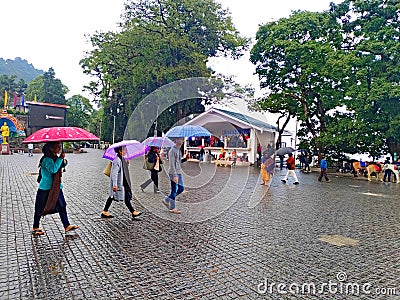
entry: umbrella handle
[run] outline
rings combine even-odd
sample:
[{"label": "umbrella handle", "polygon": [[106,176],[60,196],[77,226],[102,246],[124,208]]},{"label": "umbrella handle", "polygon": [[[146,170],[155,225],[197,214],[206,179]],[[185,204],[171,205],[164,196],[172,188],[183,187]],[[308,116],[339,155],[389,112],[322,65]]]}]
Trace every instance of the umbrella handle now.
[{"label": "umbrella handle", "polygon": [[[61,153],[63,153],[63,143],[61,143]],[[66,172],[65,165],[62,169],[62,172]]]}]

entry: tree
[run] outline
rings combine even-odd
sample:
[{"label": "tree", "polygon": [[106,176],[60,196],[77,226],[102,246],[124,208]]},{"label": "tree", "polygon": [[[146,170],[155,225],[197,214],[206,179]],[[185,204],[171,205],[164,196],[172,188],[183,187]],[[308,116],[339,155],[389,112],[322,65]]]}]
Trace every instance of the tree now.
[{"label": "tree", "polygon": [[[254,103],[254,107],[290,114],[288,107],[295,108],[295,115],[301,122],[300,136],[312,135],[312,144],[321,152],[329,152],[370,153],[374,158],[387,151],[400,151],[398,125],[400,106],[400,63],[400,49],[399,38],[400,26],[399,3],[395,1],[361,0],[347,0],[338,5],[332,4],[329,12],[317,13],[295,12],[289,18],[269,23],[259,29],[256,46],[253,46],[251,59],[256,65],[262,87],[269,90],[266,96]],[[289,104],[289,98],[293,98],[297,102]]]},{"label": "tree", "polygon": [[60,79],[55,78],[55,73],[52,67],[48,71],[32,80],[29,84],[26,91],[26,99],[32,100],[36,97],[37,101],[50,103],[57,104],[66,104],[66,100],[65,96],[68,92],[68,88],[64,85],[62,83]]},{"label": "tree", "polygon": [[90,123],[91,125],[91,120],[94,110],[92,105],[88,99],[80,95],[75,95],[68,99],[66,103],[69,107],[67,111],[66,122],[67,120],[67,126],[81,127],[82,128],[89,129]]},{"label": "tree", "polygon": [[[23,79],[21,79],[17,82],[16,83],[17,76],[15,75],[8,76],[6,75],[0,75],[0,80],[1,102],[1,107],[4,107],[4,94],[6,90],[9,95],[11,100],[12,98],[11,94],[12,95],[13,95],[15,91],[18,95],[20,95],[24,92],[27,87],[27,85]],[[12,99],[10,104],[10,102],[8,102],[8,106],[9,106],[13,105],[11,104],[13,100]]]},{"label": "tree", "polygon": [[342,37],[339,24],[333,21],[328,12],[319,13],[315,12],[298,12],[293,13],[289,18],[283,18],[278,21],[268,23],[259,29],[256,37],[257,41],[251,51],[251,60],[256,66],[256,71],[260,80],[260,86],[268,90],[266,96],[255,102],[253,106],[287,115],[287,117],[296,117],[305,128],[304,133],[311,136],[311,146],[316,148],[320,154],[328,149],[320,137],[327,129],[329,120],[328,113],[340,105],[340,101],[344,96],[345,79],[342,77],[343,71],[347,69],[346,62],[350,59],[346,53],[341,50]]},{"label": "tree", "polygon": [[[249,41],[241,37],[233,26],[228,12],[222,9],[220,5],[210,0],[192,1],[194,0],[174,1],[170,0],[144,1],[139,0],[127,3],[124,17],[121,23],[121,33],[97,33],[90,38],[94,50],[87,55],[81,62],[84,72],[96,78],[86,87],[96,98],[104,108],[104,125],[109,135],[112,119],[109,115],[117,115],[117,139],[121,139],[124,128],[128,118],[139,102],[153,91],[162,86],[180,79],[195,77],[209,77],[211,72],[206,65],[208,57],[219,55],[230,55],[234,57],[238,57]],[[161,123],[167,123],[176,118],[168,116]],[[184,111],[185,115],[191,113],[190,109]]]},{"label": "tree", "polygon": [[356,134],[362,150],[370,153],[375,157],[389,150],[392,153],[396,151],[400,153],[400,134],[398,123],[400,116],[400,14],[400,2],[391,0],[385,1],[372,0],[366,1],[353,1],[347,0],[340,4],[331,6],[331,12],[340,22],[343,26],[343,31],[346,36],[344,44],[349,51],[355,53],[352,63],[352,68],[348,75],[351,80],[351,84],[347,90],[345,102],[347,108],[353,112],[351,116],[359,128],[353,128],[352,135]]}]

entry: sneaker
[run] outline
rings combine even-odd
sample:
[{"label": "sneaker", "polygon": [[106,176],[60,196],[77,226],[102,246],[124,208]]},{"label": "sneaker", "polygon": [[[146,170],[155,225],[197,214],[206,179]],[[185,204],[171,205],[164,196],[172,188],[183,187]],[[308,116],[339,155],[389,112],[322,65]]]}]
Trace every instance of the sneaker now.
[{"label": "sneaker", "polygon": [[328,183],[329,183],[332,181],[330,180],[325,181]]},{"label": "sneaker", "polygon": [[103,213],[101,214],[101,218],[114,218],[114,216],[108,213],[107,214]]},{"label": "sneaker", "polygon": [[158,190],[154,191],[154,193],[161,193],[159,192],[161,191]]},{"label": "sneaker", "polygon": [[286,180],[282,179],[281,181],[282,183],[286,183]]},{"label": "sneaker", "polygon": [[299,184],[299,182],[295,182],[292,184],[297,185]]}]

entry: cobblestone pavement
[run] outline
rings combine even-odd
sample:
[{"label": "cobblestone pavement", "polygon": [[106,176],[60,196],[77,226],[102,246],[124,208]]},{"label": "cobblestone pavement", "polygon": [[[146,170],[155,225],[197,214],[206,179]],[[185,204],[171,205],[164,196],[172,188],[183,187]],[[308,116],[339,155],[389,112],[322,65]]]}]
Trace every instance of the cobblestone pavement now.
[{"label": "cobblestone pavement", "polygon": [[[203,173],[211,175],[210,179],[205,181],[198,176],[200,169],[197,163],[185,163],[187,189],[176,204],[183,211],[183,215],[171,215],[160,202],[169,188],[169,182],[165,173],[160,173],[162,194],[154,194],[150,186],[143,194],[138,185],[148,178],[141,159],[133,160],[130,167],[134,190],[134,206],[144,212],[140,220],[133,220],[123,203],[114,203],[109,211],[117,217],[110,220],[101,220],[100,215],[107,196],[109,178],[101,173],[106,163],[100,150],[89,149],[88,153],[67,155],[69,163],[63,176],[64,190],[70,222],[82,226],[74,235],[65,235],[58,215],[46,216],[42,223],[47,235],[35,238],[30,233],[33,216],[39,155],[31,157],[24,155],[0,156],[1,207],[0,224],[0,299],[400,299],[399,269],[400,223],[400,185],[365,180],[331,174],[332,183],[316,182],[317,174],[298,174],[301,185],[283,184],[279,181],[285,173],[278,170],[267,193],[257,182],[259,169],[251,167],[224,168],[209,164],[201,164]],[[224,207],[210,219],[206,217],[219,209],[218,204]],[[250,202],[261,195],[261,202]],[[205,200],[210,210],[201,205]]]}]

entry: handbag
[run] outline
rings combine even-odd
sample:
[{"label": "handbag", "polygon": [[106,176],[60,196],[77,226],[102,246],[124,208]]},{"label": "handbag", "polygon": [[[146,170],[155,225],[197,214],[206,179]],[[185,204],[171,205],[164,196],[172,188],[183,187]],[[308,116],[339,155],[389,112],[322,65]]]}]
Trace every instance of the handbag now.
[{"label": "handbag", "polygon": [[149,159],[147,157],[144,162],[143,169],[148,170],[153,170],[154,168],[155,163],[151,163],[147,160]]},{"label": "handbag", "polygon": [[159,160],[157,160],[154,166],[154,170],[159,171],[160,169],[160,167]]},{"label": "handbag", "polygon": [[106,166],[103,171],[103,175],[104,174],[109,177],[110,177],[111,170],[112,164],[112,162],[109,162]]}]

